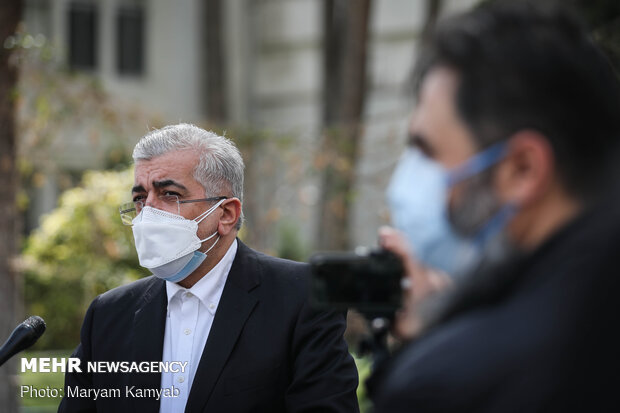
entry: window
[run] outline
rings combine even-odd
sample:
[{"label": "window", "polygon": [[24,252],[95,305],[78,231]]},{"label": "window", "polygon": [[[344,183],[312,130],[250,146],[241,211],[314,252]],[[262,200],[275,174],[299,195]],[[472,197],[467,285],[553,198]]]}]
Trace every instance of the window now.
[{"label": "window", "polygon": [[97,60],[97,10],[95,5],[90,3],[80,3],[76,2],[71,4],[69,8],[69,64],[72,69],[92,70],[96,68]]},{"label": "window", "polygon": [[133,7],[123,7],[118,10],[117,19],[117,67],[119,74],[126,75],[139,75],[143,74],[144,68],[144,49],[143,45],[144,33],[144,14],[142,8],[135,6]]}]

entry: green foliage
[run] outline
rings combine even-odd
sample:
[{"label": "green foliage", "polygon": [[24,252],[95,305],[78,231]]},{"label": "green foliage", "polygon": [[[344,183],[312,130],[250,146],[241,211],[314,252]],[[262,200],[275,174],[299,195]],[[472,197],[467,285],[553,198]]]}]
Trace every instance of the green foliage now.
[{"label": "green foliage", "polygon": [[307,259],[308,255],[308,248],[304,246],[299,233],[301,229],[290,220],[285,219],[279,226],[277,256],[283,258],[298,261],[303,261]]},{"label": "green foliage", "polygon": [[117,206],[128,199],[128,190],[133,182],[131,169],[118,172],[98,172],[92,171],[85,173],[81,185],[63,193],[55,210],[42,218],[40,227],[27,239],[22,258],[25,281],[25,299],[28,313],[42,316],[48,325],[47,332],[36,346],[46,349],[74,347],[79,340],[79,327],[87,307],[95,296],[115,287],[149,274],[140,267],[134,247],[131,229],[121,224]]},{"label": "green foliage", "polygon": [[360,408],[360,413],[370,413],[372,410],[372,404],[366,393],[365,381],[370,377],[371,373],[372,361],[370,357],[354,357],[355,362],[358,370],[359,378],[359,383],[357,391],[357,396]]}]

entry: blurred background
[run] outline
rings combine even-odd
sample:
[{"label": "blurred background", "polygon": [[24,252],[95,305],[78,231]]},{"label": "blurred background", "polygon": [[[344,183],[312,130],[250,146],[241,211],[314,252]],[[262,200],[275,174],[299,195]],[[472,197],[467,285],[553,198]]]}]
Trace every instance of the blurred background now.
[{"label": "blurred background", "polygon": [[[79,328],[87,306],[97,294],[149,274],[138,265],[131,229],[120,224],[117,205],[129,199],[133,177],[130,163],[133,144],[150,129],[187,121],[231,138],[241,150],[246,164],[243,240],[256,249],[282,257],[305,261],[314,250],[346,250],[358,245],[375,245],[377,227],[390,221],[383,194],[406,140],[407,117],[414,105],[409,79],[418,50],[438,18],[474,7],[477,0],[2,0],[0,4],[0,183],[4,186],[0,199],[0,340],[4,340],[20,320],[33,313],[44,317],[49,328],[28,356],[50,355],[68,356],[79,341]],[[59,399],[20,398],[17,385],[62,386],[62,374],[17,375],[19,356],[0,369],[0,411],[55,411]],[[620,60],[620,3],[616,0],[566,0],[586,20],[596,41],[601,44],[617,67]],[[368,372],[368,361],[360,360],[362,375]]]}]

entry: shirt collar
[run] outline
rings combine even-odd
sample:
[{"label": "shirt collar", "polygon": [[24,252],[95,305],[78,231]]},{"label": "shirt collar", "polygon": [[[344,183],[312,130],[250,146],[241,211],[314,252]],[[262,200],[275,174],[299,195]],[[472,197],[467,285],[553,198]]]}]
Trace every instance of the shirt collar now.
[{"label": "shirt collar", "polygon": [[170,309],[170,304],[174,297],[183,293],[189,292],[198,298],[211,314],[215,314],[227,277],[235,257],[238,245],[237,239],[235,239],[221,260],[204,276],[197,282],[191,288],[187,289],[176,283],[166,281],[166,290],[168,301],[168,306]]}]

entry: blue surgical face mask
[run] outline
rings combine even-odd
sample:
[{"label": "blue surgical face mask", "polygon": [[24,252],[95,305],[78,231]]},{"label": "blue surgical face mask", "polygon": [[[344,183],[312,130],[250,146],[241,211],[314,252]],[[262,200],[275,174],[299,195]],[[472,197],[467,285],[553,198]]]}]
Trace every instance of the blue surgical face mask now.
[{"label": "blue surgical face mask", "polygon": [[502,208],[471,237],[460,236],[454,230],[448,218],[448,195],[450,187],[482,172],[504,158],[505,142],[492,146],[469,159],[457,168],[448,170],[423,154],[419,149],[411,148],[404,153],[393,174],[387,192],[388,203],[390,207],[393,226],[403,232],[407,237],[413,248],[412,254],[426,266],[441,270],[451,275],[456,276],[469,270],[478,260],[482,246],[490,236],[501,230],[511,216],[509,208]]}]

